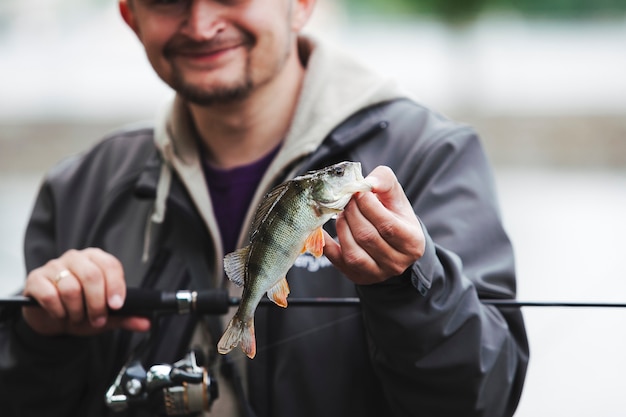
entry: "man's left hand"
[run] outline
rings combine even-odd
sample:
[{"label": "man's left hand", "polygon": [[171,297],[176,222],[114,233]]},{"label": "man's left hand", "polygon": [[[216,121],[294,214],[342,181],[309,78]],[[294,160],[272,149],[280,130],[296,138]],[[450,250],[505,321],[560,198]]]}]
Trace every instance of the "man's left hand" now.
[{"label": "man's left hand", "polygon": [[372,192],[360,193],[356,194],[341,213],[337,216],[336,223],[338,242],[326,235],[325,255],[337,268],[356,284],[365,285],[382,282],[390,278],[401,274],[424,254],[425,246],[425,237],[420,223],[412,207],[395,175],[391,169],[385,166],[379,166],[371,172],[366,179],[372,186]]}]

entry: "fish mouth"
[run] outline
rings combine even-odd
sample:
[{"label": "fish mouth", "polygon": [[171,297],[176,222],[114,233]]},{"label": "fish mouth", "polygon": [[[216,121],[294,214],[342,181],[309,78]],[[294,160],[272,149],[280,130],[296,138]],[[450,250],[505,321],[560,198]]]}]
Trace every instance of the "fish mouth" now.
[{"label": "fish mouth", "polygon": [[367,192],[372,190],[373,186],[362,178],[358,180],[345,185],[337,193],[340,197],[336,199],[331,201],[327,201],[319,202],[319,204],[327,208],[339,211],[343,210],[350,200],[355,193],[362,192]]},{"label": "fish mouth", "polygon": [[344,186],[340,191],[340,193],[353,194],[359,192],[367,192],[372,190],[374,187],[361,176],[357,181],[351,183]]}]

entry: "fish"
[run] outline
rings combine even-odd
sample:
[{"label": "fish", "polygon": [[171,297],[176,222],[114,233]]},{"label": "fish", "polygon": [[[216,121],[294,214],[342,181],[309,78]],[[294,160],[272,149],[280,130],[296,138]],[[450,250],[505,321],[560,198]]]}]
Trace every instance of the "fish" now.
[{"label": "fish", "polygon": [[252,360],[256,354],[256,342],[254,326],[254,313],[264,294],[277,305],[286,308],[288,304],[287,297],[290,291],[286,276],[300,254],[308,252],[317,257],[322,256],[324,244],[323,225],[337,214],[343,210],[355,193],[371,191],[372,187],[363,177],[360,162],[344,161],[291,179],[271,189],[265,196],[256,210],[249,234],[249,244],[224,256],[224,269],[227,276],[233,283],[243,288],[240,304],[218,343],[217,348],[219,353],[226,354],[240,344],[244,353]]}]

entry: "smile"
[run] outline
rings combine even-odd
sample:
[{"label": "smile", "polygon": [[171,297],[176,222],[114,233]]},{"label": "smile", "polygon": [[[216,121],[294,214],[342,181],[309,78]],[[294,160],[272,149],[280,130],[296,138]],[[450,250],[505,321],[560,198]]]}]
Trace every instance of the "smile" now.
[{"label": "smile", "polygon": [[182,58],[183,60],[193,64],[217,64],[237,52],[243,45],[240,44],[229,46],[223,46],[216,48],[195,48],[176,51],[172,54],[174,58]]}]

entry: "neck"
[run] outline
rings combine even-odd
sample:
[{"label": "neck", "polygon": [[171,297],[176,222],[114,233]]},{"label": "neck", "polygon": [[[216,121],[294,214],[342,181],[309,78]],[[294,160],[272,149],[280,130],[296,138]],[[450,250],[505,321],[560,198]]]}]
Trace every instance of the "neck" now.
[{"label": "neck", "polygon": [[286,135],[295,111],[304,75],[304,69],[295,53],[293,58],[289,59],[280,73],[268,83],[256,87],[249,97],[237,102],[205,107],[189,103],[191,115],[205,150],[209,163],[218,168],[227,169],[252,163],[276,148]]}]

